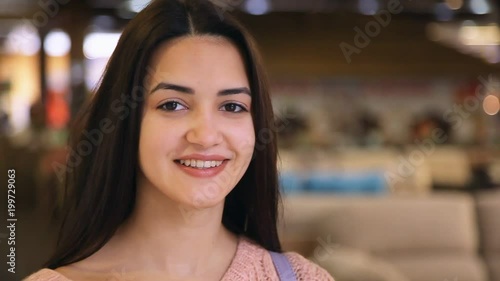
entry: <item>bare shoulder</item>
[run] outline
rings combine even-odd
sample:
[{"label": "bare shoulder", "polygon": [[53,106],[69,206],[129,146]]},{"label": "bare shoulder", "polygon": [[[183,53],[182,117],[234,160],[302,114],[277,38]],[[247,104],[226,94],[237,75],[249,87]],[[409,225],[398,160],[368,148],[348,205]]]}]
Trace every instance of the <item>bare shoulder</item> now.
[{"label": "bare shoulder", "polygon": [[89,268],[89,270],[85,269],[86,262],[84,260],[83,262],[79,262],[65,266],[59,267],[55,269],[43,268],[27,277],[22,281],[86,281],[91,280],[96,281],[101,280],[105,280],[104,274],[100,274]]},{"label": "bare shoulder", "polygon": [[71,281],[71,280],[67,278],[59,272],[55,270],[53,270],[46,268],[44,268],[30,275],[24,279],[22,280],[25,281]]},{"label": "bare shoulder", "polygon": [[52,269],[44,268],[38,271],[23,279],[23,281],[98,281],[111,280],[110,277],[114,277],[113,272],[104,274],[104,273],[97,272],[89,270],[89,271],[75,267],[75,266],[70,265],[57,268],[53,270]]},{"label": "bare shoulder", "polygon": [[116,280],[112,278],[119,278],[120,272],[114,270],[107,267],[104,262],[100,265],[98,260],[92,258],[90,259],[88,258],[81,261],[68,265],[57,268],[54,271],[67,279],[61,279],[61,281],[95,281]]},{"label": "bare shoulder", "polygon": [[117,252],[116,247],[112,247],[109,242],[89,256],[83,259],[67,265],[56,268],[54,271],[64,276],[69,280],[74,281],[83,281],[120,280],[119,276],[120,274],[116,268],[118,268],[124,256],[119,252]]},{"label": "bare shoulder", "polygon": [[328,281],[334,281],[333,277],[324,269],[312,261],[309,260],[297,253],[293,252],[286,252],[285,255],[290,262],[297,276],[297,280],[301,280]]},{"label": "bare shoulder", "polygon": [[77,267],[73,265],[66,266],[60,267],[50,271],[51,276],[57,279],[29,279],[26,281],[36,281],[40,280],[55,281],[93,281],[110,280],[109,277],[110,277],[109,273],[103,274],[105,273],[98,272],[91,270],[85,270],[87,269]]}]

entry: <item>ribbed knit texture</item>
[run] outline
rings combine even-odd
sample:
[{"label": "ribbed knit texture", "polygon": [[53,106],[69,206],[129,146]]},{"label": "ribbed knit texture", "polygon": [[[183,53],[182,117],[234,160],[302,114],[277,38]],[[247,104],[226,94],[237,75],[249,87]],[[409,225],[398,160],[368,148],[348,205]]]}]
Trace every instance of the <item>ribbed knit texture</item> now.
[{"label": "ribbed knit texture", "polygon": [[[232,261],[230,266],[220,281],[279,281],[272,259],[268,251],[246,238],[240,237],[236,253]],[[293,252],[284,253],[290,262],[295,273],[298,281],[333,281],[333,278],[323,269],[317,265],[298,254]],[[44,268],[26,278],[25,281],[72,281],[56,271]]]}]

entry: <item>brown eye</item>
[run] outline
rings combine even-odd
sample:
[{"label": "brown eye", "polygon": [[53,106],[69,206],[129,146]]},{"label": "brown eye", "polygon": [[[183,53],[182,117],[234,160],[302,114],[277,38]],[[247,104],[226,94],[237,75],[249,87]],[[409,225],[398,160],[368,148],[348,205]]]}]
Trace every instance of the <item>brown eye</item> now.
[{"label": "brown eye", "polygon": [[175,101],[169,101],[165,103],[164,103],[157,108],[166,111],[176,111],[181,110],[183,109],[178,107],[183,107],[184,109],[187,108],[180,103]]},{"label": "brown eye", "polygon": [[227,111],[235,113],[243,112],[247,111],[244,107],[235,103],[229,103],[224,105],[223,104],[224,111]]}]

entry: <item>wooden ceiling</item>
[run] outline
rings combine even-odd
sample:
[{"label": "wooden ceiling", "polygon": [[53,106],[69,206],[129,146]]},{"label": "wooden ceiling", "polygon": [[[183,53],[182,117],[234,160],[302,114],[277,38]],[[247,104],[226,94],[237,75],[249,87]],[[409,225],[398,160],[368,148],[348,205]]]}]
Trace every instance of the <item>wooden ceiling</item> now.
[{"label": "wooden ceiling", "polygon": [[[247,1],[268,1],[271,7],[272,11],[279,12],[291,11],[294,12],[323,12],[346,11],[357,12],[360,2],[365,1],[373,3],[376,2],[381,9],[388,6],[390,2],[394,2],[395,0],[312,0],[227,0],[206,0],[216,2],[227,1],[233,5],[242,6]],[[0,17],[10,17],[27,16],[43,8],[41,3],[58,3],[61,7],[78,4],[83,4],[93,9],[117,9],[125,2],[130,0],[50,0],[43,1],[24,0],[0,0]],[[443,3],[443,0],[420,0],[416,1],[410,0],[397,0],[404,8],[403,13],[422,15],[433,15],[437,4]],[[463,6],[454,12],[458,15],[472,15],[469,6],[469,2],[478,0],[463,0]],[[488,2],[493,8],[490,13],[497,13],[500,5],[500,0],[483,0]]]},{"label": "wooden ceiling", "polygon": [[[274,9],[304,10],[313,7],[327,7],[334,8],[335,12],[316,11],[302,12],[275,12],[260,16],[254,16],[244,13],[237,14],[253,33],[262,49],[270,73],[275,76],[309,75],[314,76],[349,75],[474,75],[484,73],[497,73],[500,66],[488,64],[481,60],[461,53],[451,48],[442,46],[437,43],[429,41],[425,34],[426,25],[433,20],[427,15],[429,9],[437,0],[408,1],[414,4],[411,11],[421,10],[420,14],[405,13],[394,16],[389,25],[381,29],[380,33],[371,39],[369,45],[350,57],[352,62],[348,62],[340,47],[342,42],[354,45],[355,27],[364,28],[367,22],[373,20],[373,16],[363,16],[349,11],[349,5],[357,1],[297,0],[273,0]],[[52,19],[52,26],[48,26],[47,29],[57,26],[67,27],[85,24],[85,19],[100,14],[115,15],[114,9],[124,0],[52,0],[69,3],[61,6],[61,12]],[[0,0],[1,5],[5,5],[6,1],[12,3],[9,7],[25,7],[39,1],[25,0]],[[3,37],[0,33],[0,44]],[[122,19],[120,24],[127,21]],[[499,0],[493,2],[498,5]]]}]

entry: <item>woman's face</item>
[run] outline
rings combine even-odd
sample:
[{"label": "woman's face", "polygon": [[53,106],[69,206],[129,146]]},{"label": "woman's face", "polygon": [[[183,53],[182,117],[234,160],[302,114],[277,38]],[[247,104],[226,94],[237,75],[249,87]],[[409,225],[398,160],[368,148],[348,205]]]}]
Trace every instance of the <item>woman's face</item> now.
[{"label": "woman's face", "polygon": [[181,205],[198,208],[212,207],[221,202],[243,176],[251,160],[255,141],[255,136],[251,112],[251,93],[242,58],[234,45],[225,39],[211,36],[190,36],[176,39],[160,46],[153,55],[148,71],[146,86],[148,92],[144,107],[139,146],[140,183],[157,189],[171,200]]}]

